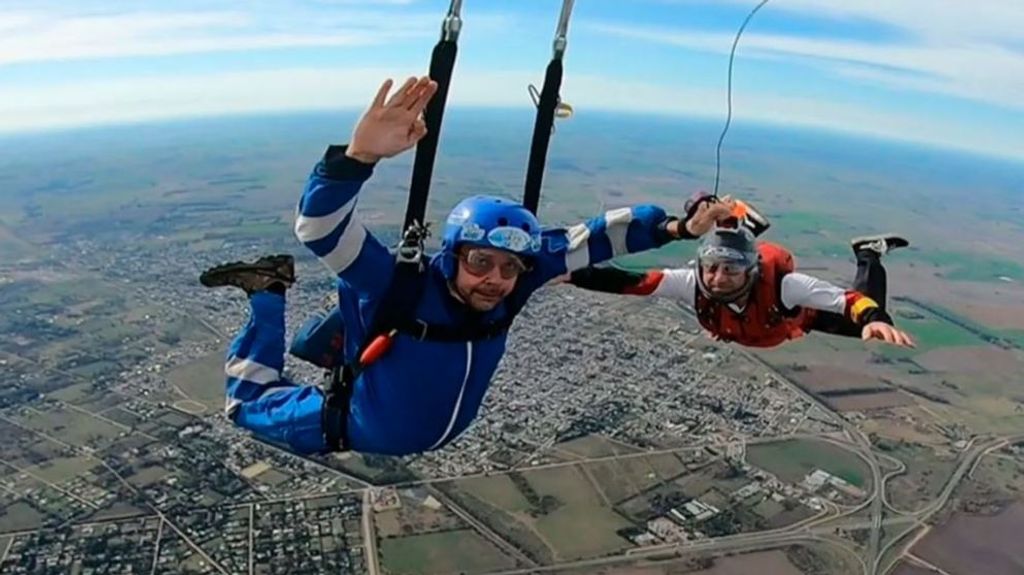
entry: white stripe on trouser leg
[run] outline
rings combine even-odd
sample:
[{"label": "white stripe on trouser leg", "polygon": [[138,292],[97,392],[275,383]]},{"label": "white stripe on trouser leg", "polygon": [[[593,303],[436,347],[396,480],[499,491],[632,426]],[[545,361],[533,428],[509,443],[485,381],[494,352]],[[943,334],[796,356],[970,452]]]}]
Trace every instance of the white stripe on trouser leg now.
[{"label": "white stripe on trouser leg", "polygon": [[271,396],[281,392],[294,390],[298,386],[290,385],[284,386],[278,386],[268,387],[263,390],[260,395],[258,399],[260,400],[265,399]]},{"label": "white stripe on trouser leg", "polygon": [[606,227],[606,231],[612,250],[613,257],[627,254],[628,250],[626,241],[629,225],[633,218],[632,212],[631,208],[625,207],[607,211],[605,215]]},{"label": "white stripe on trouser leg", "polygon": [[233,413],[242,403],[242,401],[231,396],[227,396],[225,404],[225,416],[231,417]]},{"label": "white stripe on trouser leg", "polygon": [[628,254],[627,240],[628,224],[608,228],[607,233],[611,248],[613,257]]},{"label": "white stripe on trouser leg", "polygon": [[569,241],[569,245],[566,257],[566,267],[569,272],[589,266],[589,250],[587,242],[590,236],[590,229],[584,224],[578,224],[567,229],[567,236]]},{"label": "white stripe on trouser leg", "polygon": [[[278,393],[293,390],[297,387],[290,385],[288,386],[277,386],[264,388],[258,397],[250,400],[250,402],[264,399]],[[225,414],[230,417],[235,410],[243,403],[243,401],[227,395],[226,399],[225,410]]]},{"label": "white stripe on trouser leg", "polygon": [[280,377],[278,370],[272,368],[252,360],[235,357],[231,357],[225,364],[225,374],[229,377],[260,384],[269,384],[279,381]]},{"label": "white stripe on trouser leg", "polygon": [[623,207],[607,211],[604,216],[607,227],[629,224],[633,219],[632,209],[628,207]]}]

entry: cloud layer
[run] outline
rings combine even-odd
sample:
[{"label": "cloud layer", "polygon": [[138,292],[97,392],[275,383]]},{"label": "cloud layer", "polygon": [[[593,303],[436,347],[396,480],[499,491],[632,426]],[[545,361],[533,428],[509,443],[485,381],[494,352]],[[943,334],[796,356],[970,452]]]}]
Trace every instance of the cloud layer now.
[{"label": "cloud layer", "polygon": [[[184,0],[161,4],[124,0],[80,0],[72,4],[47,0],[8,0],[0,10],[0,131],[6,132],[164,118],[319,108],[363,107],[383,77],[422,72],[447,2],[404,0]],[[738,52],[747,72],[761,63],[785,70],[823,90],[837,83],[857,87],[850,98],[815,98],[781,79],[734,93],[735,118],[806,125],[1024,156],[1024,123],[1019,112],[1024,106],[1024,1],[988,0],[982,7],[955,0],[772,0],[746,30]],[[636,55],[669,58],[673,67],[728,52],[740,16],[754,0],[645,0],[652,11],[610,2],[603,13],[580,3],[570,32],[571,40],[604,48],[609,37]],[[563,91],[584,115],[589,108],[724,117],[725,97],[721,77],[657,77],[649,81],[627,80],[602,64],[602,55],[581,49],[572,52]],[[493,37],[527,26],[522,5],[500,1],[475,9],[465,33],[451,96],[452,105],[529,106],[524,86],[543,80],[534,55],[504,54],[491,45]],[[353,65],[343,68],[330,61],[308,61],[292,54],[319,47],[349,49]],[[694,10],[719,10],[716,22],[692,29],[668,26],[663,22],[689,22]],[[277,55],[271,63],[243,56],[254,50]],[[931,110],[906,110],[917,99],[932,104]],[[174,66],[148,66],[156,56]],[[858,34],[823,34],[848,27]],[[211,65],[231,53],[232,64]],[[885,94],[901,94],[902,102],[889,101]],[[196,55],[203,55],[203,66],[193,67]],[[103,76],[92,73],[102,63]],[[942,108],[946,101],[964,103]]]},{"label": "cloud layer", "polygon": [[[833,0],[775,0],[758,13],[761,18],[769,11],[787,12],[830,21],[855,21],[871,23],[891,32],[873,40],[832,39],[793,33],[759,33],[756,18],[743,34],[737,53],[744,58],[769,58],[816,66],[825,74],[835,75],[880,87],[954,96],[1009,108],[1024,109],[1024,2],[997,0],[976,3],[948,0],[860,0],[856,2]],[[716,33],[680,28],[597,22],[586,25],[595,32],[645,42],[665,44],[698,51],[728,53],[734,31]],[[680,4],[696,4],[683,0],[674,0]],[[737,4],[752,4],[730,0]]]}]

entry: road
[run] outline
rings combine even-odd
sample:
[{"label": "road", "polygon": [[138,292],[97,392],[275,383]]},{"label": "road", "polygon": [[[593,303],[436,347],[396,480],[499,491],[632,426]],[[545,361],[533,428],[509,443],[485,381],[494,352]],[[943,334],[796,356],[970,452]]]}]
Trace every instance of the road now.
[{"label": "road", "polygon": [[888,565],[883,565],[886,554],[900,541],[915,530],[925,521],[944,507],[964,476],[972,474],[982,457],[996,450],[1017,442],[1024,441],[1024,434],[1001,437],[978,443],[973,442],[944,486],[938,497],[920,510],[906,515],[915,519],[915,524],[894,537],[873,559],[871,575],[876,575],[886,572],[898,561],[900,554],[893,558]]},{"label": "road", "polygon": [[532,568],[492,572],[487,575],[523,575],[531,573],[609,566],[621,563],[635,563],[641,559],[658,560],[666,560],[694,553],[748,552],[802,543],[828,543],[847,552],[860,561],[860,558],[847,542],[834,536],[811,533],[754,533],[691,542],[676,546],[672,549],[657,549],[653,550],[635,549],[631,552],[602,558],[582,560]]},{"label": "road", "polygon": [[538,564],[481,521],[464,509],[460,505],[434,486],[427,486],[427,491],[456,515],[473,527],[476,531],[512,557],[530,566],[534,566]]},{"label": "road", "polygon": [[378,554],[376,546],[376,534],[373,519],[373,510],[371,500],[371,489],[366,489],[363,494],[363,502],[362,506],[363,524],[364,554],[366,560],[367,570],[369,575],[379,575],[380,571]]},{"label": "road", "polygon": [[[876,454],[872,449],[870,440],[861,430],[841,416],[836,415],[833,419],[844,431],[857,448],[851,450],[858,454],[869,466],[872,477],[872,492],[867,503],[871,510],[872,524],[870,530],[867,555],[870,558],[877,557],[881,534],[881,526],[884,519],[884,480]],[[834,413],[833,409],[818,397],[806,391],[779,371],[775,367],[755,353],[737,348],[746,358],[762,366],[779,380],[787,384],[808,400],[820,406],[829,413]],[[845,446],[850,449],[850,445]]]},{"label": "road", "polygon": [[[833,529],[833,521],[842,519],[865,508],[870,508],[869,536],[866,552],[865,574],[870,575],[880,575],[894,564],[883,565],[885,556],[897,542],[922,525],[924,521],[942,509],[965,475],[971,474],[983,455],[1009,444],[1024,440],[1024,434],[993,439],[980,443],[972,439],[959,464],[947,481],[938,497],[919,511],[908,513],[902,512],[891,505],[886,498],[885,486],[888,480],[904,472],[905,464],[891,457],[885,458],[896,464],[896,468],[883,474],[879,462],[879,457],[873,450],[869,438],[853,424],[840,416],[833,418],[851,440],[849,444],[822,437],[827,441],[841,445],[861,456],[868,464],[871,471],[873,488],[866,502],[831,519],[820,522],[818,529]],[[803,389],[755,353],[737,348],[737,352],[760,365],[782,382],[787,384],[807,399],[821,406],[829,413],[833,413],[831,407]],[[880,539],[883,526],[906,524],[910,523],[909,527],[882,547]],[[886,509],[898,515],[888,520],[885,515]]]}]

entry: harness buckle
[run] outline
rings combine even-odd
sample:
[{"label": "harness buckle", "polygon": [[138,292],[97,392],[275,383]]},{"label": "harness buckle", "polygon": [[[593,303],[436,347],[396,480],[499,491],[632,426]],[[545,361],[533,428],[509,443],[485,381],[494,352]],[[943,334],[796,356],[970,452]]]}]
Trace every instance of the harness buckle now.
[{"label": "harness buckle", "polygon": [[428,333],[429,329],[429,325],[423,320],[418,318],[413,321],[418,325],[419,329],[419,334],[414,336],[418,341],[422,341],[426,340]]},{"label": "harness buckle", "polygon": [[421,224],[415,220],[405,231],[401,240],[397,248],[396,259],[398,263],[421,265],[424,252],[424,241],[430,235],[429,224]]}]

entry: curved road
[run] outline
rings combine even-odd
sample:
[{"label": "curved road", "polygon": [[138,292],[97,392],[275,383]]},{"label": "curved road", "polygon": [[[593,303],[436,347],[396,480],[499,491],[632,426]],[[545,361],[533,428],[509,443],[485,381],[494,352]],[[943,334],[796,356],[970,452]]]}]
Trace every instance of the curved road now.
[{"label": "curved road", "polygon": [[920,510],[906,515],[915,519],[915,523],[890,541],[873,559],[871,574],[875,575],[887,572],[899,558],[894,558],[888,565],[882,566],[886,553],[890,550],[900,541],[916,529],[927,519],[944,507],[964,476],[972,474],[974,470],[984,455],[1011,444],[1024,441],[1024,434],[1019,434],[994,439],[970,447],[948,480],[937,498]]}]

